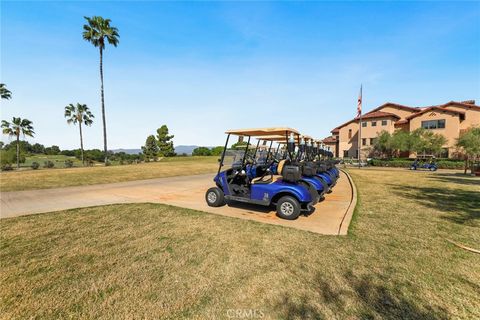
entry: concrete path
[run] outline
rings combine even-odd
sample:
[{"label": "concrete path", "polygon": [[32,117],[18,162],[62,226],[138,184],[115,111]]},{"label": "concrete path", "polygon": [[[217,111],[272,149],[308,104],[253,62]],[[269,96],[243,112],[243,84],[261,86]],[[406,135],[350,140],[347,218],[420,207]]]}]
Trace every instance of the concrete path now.
[{"label": "concrete path", "polygon": [[333,193],[327,195],[324,201],[316,205],[315,211],[307,217],[302,215],[296,221],[289,221],[278,218],[275,214],[274,208],[269,208],[240,204],[234,204],[218,208],[208,207],[204,199],[205,191],[213,185],[213,174],[153,179],[110,184],[50,189],[9,192],[1,192],[1,210],[0,217],[4,218],[83,207],[121,203],[137,203],[146,202],[161,203],[209,212],[223,215],[290,227],[330,235],[346,234],[356,200],[353,183],[352,186],[349,178],[343,171]]}]

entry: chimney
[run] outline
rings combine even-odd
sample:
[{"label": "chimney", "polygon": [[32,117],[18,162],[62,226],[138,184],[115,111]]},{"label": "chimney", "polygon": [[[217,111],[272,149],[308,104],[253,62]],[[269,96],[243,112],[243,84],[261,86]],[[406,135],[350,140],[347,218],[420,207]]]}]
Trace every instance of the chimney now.
[{"label": "chimney", "polygon": [[461,101],[461,103],[466,104],[475,105],[475,100],[468,100],[464,101]]}]

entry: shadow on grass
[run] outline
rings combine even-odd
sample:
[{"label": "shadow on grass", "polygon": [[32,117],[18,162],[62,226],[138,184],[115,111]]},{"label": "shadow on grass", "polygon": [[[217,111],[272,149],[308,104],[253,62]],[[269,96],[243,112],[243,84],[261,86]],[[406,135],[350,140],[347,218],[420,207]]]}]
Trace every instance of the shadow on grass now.
[{"label": "shadow on grass", "polygon": [[401,186],[389,184],[397,194],[407,199],[416,201],[418,203],[426,207],[434,209],[447,214],[441,217],[447,220],[460,224],[472,224],[480,219],[480,192],[473,190],[466,190],[445,188],[429,187]]},{"label": "shadow on grass", "polygon": [[345,289],[338,288],[337,284],[325,279],[319,274],[313,282],[321,298],[320,301],[312,301],[312,298],[303,296],[298,299],[294,299],[287,295],[283,295],[276,307],[282,312],[282,318],[289,319],[326,319],[327,317],[317,309],[317,304],[322,304],[333,313],[338,315],[345,311],[345,306],[354,306],[356,311],[351,311],[346,313],[355,313],[355,318],[366,319],[420,319],[433,320],[448,319],[448,315],[445,309],[441,307],[432,306],[429,301],[424,301],[417,296],[413,298],[409,299],[402,294],[393,289],[387,287],[384,283],[390,283],[388,279],[381,279],[380,284],[371,275],[358,276],[354,275],[348,271],[344,276],[347,286]]},{"label": "shadow on grass", "polygon": [[478,177],[474,177],[466,175],[462,173],[438,173],[431,177],[431,179],[441,182],[466,185],[479,186],[480,188],[480,178]]}]

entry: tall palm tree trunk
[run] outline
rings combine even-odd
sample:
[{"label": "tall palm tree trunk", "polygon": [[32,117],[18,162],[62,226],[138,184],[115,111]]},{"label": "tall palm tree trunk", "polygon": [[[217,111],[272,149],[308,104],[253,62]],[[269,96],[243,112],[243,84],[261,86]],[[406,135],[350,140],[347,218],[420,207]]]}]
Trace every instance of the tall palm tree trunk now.
[{"label": "tall palm tree trunk", "polygon": [[101,98],[102,114],[103,126],[104,146],[105,159],[104,161],[106,166],[108,161],[107,154],[107,142],[106,121],[105,113],[104,96],[104,91],[103,70],[103,50],[101,46],[100,49],[100,68],[101,88]]},{"label": "tall palm tree trunk", "polygon": [[84,151],[83,142],[82,127],[82,123],[80,120],[79,125],[80,135],[81,151],[81,155],[82,165],[86,164],[84,162]]},{"label": "tall palm tree trunk", "polygon": [[17,134],[16,152],[16,159],[17,169],[19,169],[19,157],[20,151],[19,138],[19,134]]}]

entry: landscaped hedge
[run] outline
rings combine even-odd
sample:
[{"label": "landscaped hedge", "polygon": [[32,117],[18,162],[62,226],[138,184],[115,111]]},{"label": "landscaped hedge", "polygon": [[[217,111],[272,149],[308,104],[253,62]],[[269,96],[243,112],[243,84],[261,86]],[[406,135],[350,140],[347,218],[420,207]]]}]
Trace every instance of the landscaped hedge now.
[{"label": "landscaped hedge", "polygon": [[[398,159],[381,160],[379,159],[373,159],[369,161],[369,165],[373,166],[384,167],[400,167],[409,168],[412,164],[414,160]],[[446,159],[444,160],[440,160],[436,161],[438,168],[443,169],[464,169],[464,162],[458,160]]]}]

